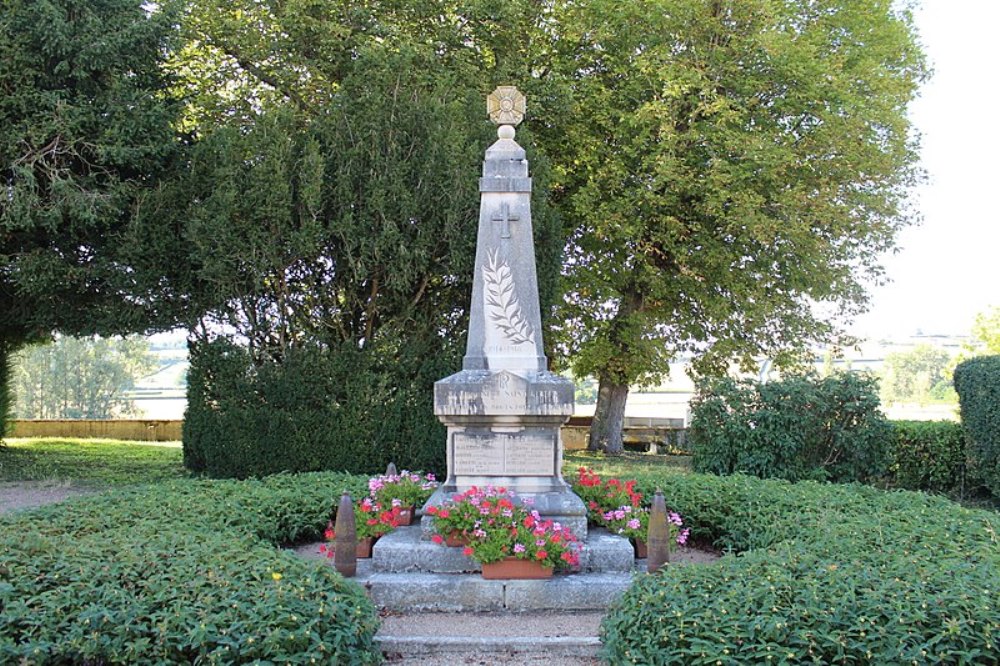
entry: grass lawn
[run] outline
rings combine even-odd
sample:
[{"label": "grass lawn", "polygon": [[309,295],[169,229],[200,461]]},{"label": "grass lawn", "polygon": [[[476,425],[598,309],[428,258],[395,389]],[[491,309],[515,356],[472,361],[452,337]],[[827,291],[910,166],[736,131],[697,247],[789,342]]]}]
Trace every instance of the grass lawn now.
[{"label": "grass lawn", "polygon": [[626,452],[618,456],[608,456],[604,454],[584,451],[574,451],[564,453],[563,476],[568,481],[576,478],[578,467],[588,467],[604,477],[637,478],[666,473],[687,473],[691,471],[690,456],[657,455],[642,453]]},{"label": "grass lawn", "polygon": [[105,487],[151,483],[173,479],[185,478],[189,476],[182,463],[182,450],[176,443],[148,444],[117,440],[53,438],[5,439],[6,446],[0,449],[0,482],[29,481],[73,482],[80,485]]}]

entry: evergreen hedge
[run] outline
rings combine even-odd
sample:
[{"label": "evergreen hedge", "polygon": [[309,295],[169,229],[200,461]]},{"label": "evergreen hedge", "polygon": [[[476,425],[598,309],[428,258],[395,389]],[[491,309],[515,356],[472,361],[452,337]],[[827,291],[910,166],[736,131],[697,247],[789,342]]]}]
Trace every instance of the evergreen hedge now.
[{"label": "evergreen hedge", "polygon": [[323,473],[297,476],[279,475],[263,481],[175,481],[94,496],[0,519],[0,663],[53,664],[207,663],[366,664],[381,661],[374,639],[379,619],[361,587],[340,577],[329,567],[280,550],[275,545],[320,538],[334,502],[345,487],[358,495],[365,491],[366,478]]},{"label": "evergreen hedge", "polygon": [[762,480],[741,475],[722,477],[696,474],[644,475],[639,481],[644,493],[661,486],[671,509],[679,511],[695,536],[734,551],[712,566],[670,567],[652,576],[640,576],[602,623],[602,639],[611,664],[926,664],[1000,664],[1000,519],[995,512],[966,509],[942,497],[904,491],[887,492],[864,486]]},{"label": "evergreen hedge", "polygon": [[823,378],[806,375],[765,383],[725,378],[700,386],[691,404],[692,418],[689,431],[695,471],[728,474],[740,472],[764,478],[805,479],[840,481],[865,481],[883,476],[886,469],[885,449],[891,433],[890,425],[880,410],[877,382],[872,376],[849,373],[840,373]]},{"label": "evergreen hedge", "polygon": [[939,493],[962,493],[966,488],[971,489],[974,484],[966,475],[966,457],[964,436],[961,424],[950,421],[892,421],[893,436],[889,448],[889,478],[891,486],[912,490],[921,490]]},{"label": "evergreen hedge", "polygon": [[961,417],[966,439],[968,457],[976,473],[995,496],[1000,497],[1000,356],[985,356],[970,359],[959,364],[954,371],[954,384],[959,397]]},{"label": "evergreen hedge", "polygon": [[4,445],[1,440],[6,436],[10,419],[13,412],[13,396],[12,389],[13,379],[12,375],[13,371],[12,363],[14,350],[14,346],[0,336],[0,446]]},{"label": "evergreen hedge", "polygon": [[222,339],[191,346],[188,382],[188,404],[183,427],[184,462],[189,469],[216,477],[245,478],[283,472],[334,470],[368,474],[383,471],[390,460],[402,467],[445,473],[445,430],[433,415],[433,382],[453,372],[449,359],[441,355],[422,356],[416,349],[390,356],[367,350],[363,352],[349,345],[333,351],[313,345],[291,348],[282,360],[255,364],[248,349]]}]

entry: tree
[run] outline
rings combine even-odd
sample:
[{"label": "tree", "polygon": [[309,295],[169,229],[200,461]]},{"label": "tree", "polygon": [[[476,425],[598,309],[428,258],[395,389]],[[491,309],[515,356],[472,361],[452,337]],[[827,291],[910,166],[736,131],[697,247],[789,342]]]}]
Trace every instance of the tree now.
[{"label": "tree", "polygon": [[15,401],[15,413],[18,418],[106,419],[134,412],[134,406],[126,395],[138,379],[152,372],[156,364],[145,339],[136,337],[114,339],[100,338],[78,338],[59,336],[53,343],[32,345],[18,353],[15,358],[13,390]]},{"label": "tree", "polygon": [[555,67],[572,88],[572,106],[546,135],[545,150],[557,158],[556,205],[571,222],[565,273],[566,297],[557,314],[563,351],[572,357],[575,374],[597,376],[601,387],[589,447],[619,453],[625,402],[631,384],[649,382],[668,372],[668,362],[683,350],[696,354],[695,367],[699,373],[721,373],[734,359],[747,369],[759,355],[773,358],[778,366],[795,364],[807,342],[836,342],[842,321],[865,309],[865,281],[880,279],[879,256],[894,247],[897,231],[911,221],[904,204],[907,189],[918,177],[915,139],[910,133],[905,109],[927,72],[908,12],[895,10],[891,1],[824,0],[811,2],[673,0],[654,3],[593,2],[560,4]]},{"label": "tree", "polygon": [[953,362],[947,351],[925,344],[921,344],[908,351],[887,354],[885,358],[882,385],[882,399],[886,402],[924,402],[932,398],[931,391],[943,383],[949,383]]},{"label": "tree", "polygon": [[977,314],[971,332],[973,338],[971,351],[977,355],[1000,355],[1000,306],[995,306],[990,309]]},{"label": "tree", "polygon": [[[47,339],[53,330],[76,334],[128,332],[168,323],[174,316],[152,309],[150,298],[160,281],[123,261],[124,237],[134,213],[174,157],[178,142],[172,123],[181,107],[167,92],[169,81],[160,66],[169,49],[176,22],[166,4],[145,4],[136,0],[7,0],[0,5],[0,299],[0,348],[9,353],[28,342]],[[0,363],[0,392],[7,382]],[[160,297],[157,308],[170,301]]]}]

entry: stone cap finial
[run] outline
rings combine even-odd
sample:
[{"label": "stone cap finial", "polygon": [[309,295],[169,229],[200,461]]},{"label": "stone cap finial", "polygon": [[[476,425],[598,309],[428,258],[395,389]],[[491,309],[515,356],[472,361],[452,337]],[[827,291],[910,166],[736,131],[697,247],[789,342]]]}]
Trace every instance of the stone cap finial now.
[{"label": "stone cap finial", "polygon": [[498,125],[516,126],[522,121],[526,112],[526,98],[515,86],[499,86],[487,97],[487,109],[491,121]]}]

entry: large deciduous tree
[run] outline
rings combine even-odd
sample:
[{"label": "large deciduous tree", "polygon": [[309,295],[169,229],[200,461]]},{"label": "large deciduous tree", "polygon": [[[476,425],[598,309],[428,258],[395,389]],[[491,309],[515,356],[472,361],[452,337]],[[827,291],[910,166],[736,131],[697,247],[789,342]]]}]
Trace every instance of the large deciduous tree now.
[{"label": "large deciduous tree", "polygon": [[748,366],[759,355],[790,364],[806,342],[834,340],[841,323],[866,307],[865,282],[881,279],[880,255],[894,247],[898,230],[912,220],[905,205],[906,190],[917,178],[915,143],[905,112],[927,70],[909,16],[889,0],[665,0],[651,3],[619,2],[558,3],[560,32],[554,65],[573,90],[572,121],[555,125],[545,149],[557,156],[559,205],[572,225],[567,249],[566,296],[558,317],[564,346],[578,374],[594,374],[601,386],[589,448],[620,452],[621,428],[629,386],[668,372],[668,362],[682,352],[694,352],[699,372],[719,372],[734,360]]}]

